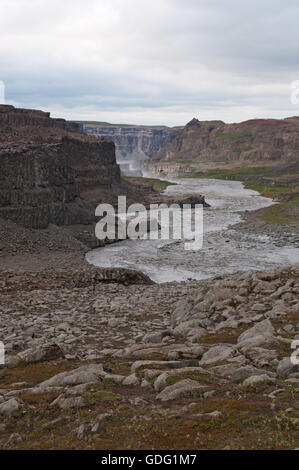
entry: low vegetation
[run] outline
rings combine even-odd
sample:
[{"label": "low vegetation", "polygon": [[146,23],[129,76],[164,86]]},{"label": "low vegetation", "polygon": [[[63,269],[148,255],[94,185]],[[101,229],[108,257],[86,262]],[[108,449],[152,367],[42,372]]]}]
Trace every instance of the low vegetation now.
[{"label": "low vegetation", "polygon": [[244,138],[253,138],[253,136],[251,133],[243,132],[241,133],[225,133],[221,134],[218,136],[219,138],[228,139],[234,141],[236,141],[240,140]]},{"label": "low vegetation", "polygon": [[[229,180],[243,181],[246,188],[259,192],[262,196],[270,198],[280,203],[265,209],[260,214],[260,218],[264,221],[269,223],[284,224],[298,223],[299,197],[299,174],[296,180],[296,174],[292,173],[292,179],[287,183],[287,175],[282,171],[274,167],[266,166],[259,166],[257,167],[239,167],[231,169],[218,168],[201,174],[195,173],[188,175],[188,177],[207,178]],[[286,178],[282,183],[280,178],[284,176]]]}]

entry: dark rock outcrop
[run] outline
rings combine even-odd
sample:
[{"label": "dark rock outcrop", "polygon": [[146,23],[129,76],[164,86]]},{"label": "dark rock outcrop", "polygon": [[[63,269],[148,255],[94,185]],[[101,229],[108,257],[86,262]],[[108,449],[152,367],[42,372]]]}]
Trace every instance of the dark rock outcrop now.
[{"label": "dark rock outcrop", "polygon": [[15,108],[11,106],[0,106],[0,218],[8,219],[29,228],[46,228],[49,224],[64,225],[81,224],[85,225],[94,222],[94,205],[104,202],[116,202],[118,194],[126,193],[127,188],[120,178],[120,171],[115,159],[115,148],[113,143],[100,139],[93,138],[79,133],[77,124],[60,119],[51,119],[49,113]]},{"label": "dark rock outcrop", "polygon": [[[1,130],[0,141],[14,141],[15,137],[23,136],[25,140],[32,139],[39,136],[41,128],[43,128],[45,138],[46,130],[44,129],[55,129],[55,135],[59,134],[59,130],[71,132],[79,132],[79,125],[73,122],[69,122],[63,119],[54,118],[50,118],[50,113],[38,110],[32,110],[28,109],[16,108],[10,105],[0,105],[0,128]],[[31,129],[31,134],[25,133],[29,126]]]}]

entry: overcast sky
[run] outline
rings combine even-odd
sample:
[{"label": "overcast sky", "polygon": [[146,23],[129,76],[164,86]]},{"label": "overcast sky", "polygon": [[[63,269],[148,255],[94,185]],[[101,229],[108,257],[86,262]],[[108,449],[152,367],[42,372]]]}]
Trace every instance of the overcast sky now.
[{"label": "overcast sky", "polygon": [[53,116],[71,119],[97,120],[121,123],[181,125],[195,117],[201,120],[221,119],[227,122],[235,122],[257,117],[282,117],[299,114],[299,105],[292,105],[290,99],[292,81],[299,80],[299,45],[298,34],[299,0],[52,0],[0,0],[0,80],[4,81],[6,89],[6,102],[17,106],[50,110]]}]

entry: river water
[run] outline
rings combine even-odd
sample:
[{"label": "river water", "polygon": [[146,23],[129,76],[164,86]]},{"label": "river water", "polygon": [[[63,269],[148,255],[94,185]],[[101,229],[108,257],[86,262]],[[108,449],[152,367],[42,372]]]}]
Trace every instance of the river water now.
[{"label": "river water", "polygon": [[242,221],[242,212],[255,210],[269,206],[273,204],[272,200],[261,196],[257,192],[245,189],[241,182],[206,179],[174,179],[177,185],[168,187],[165,192],[172,196],[195,193],[204,195],[211,207],[204,210],[204,233],[203,248],[198,251],[185,251],[185,241],[141,240],[126,240],[101,248],[90,251],[86,256],[87,261],[95,266],[106,267],[119,267],[137,269],[147,274],[150,278],[159,283],[173,281],[199,280],[223,274],[252,269],[257,270],[277,267],[299,262],[299,249],[287,246],[282,248],[275,246],[270,236],[248,233],[234,229],[234,225]]}]

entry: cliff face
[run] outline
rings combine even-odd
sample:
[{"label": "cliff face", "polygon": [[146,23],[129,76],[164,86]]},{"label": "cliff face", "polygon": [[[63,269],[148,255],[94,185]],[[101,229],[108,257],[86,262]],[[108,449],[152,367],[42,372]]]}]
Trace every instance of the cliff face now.
[{"label": "cliff face", "polygon": [[[0,141],[6,140],[7,141],[13,140],[15,136],[21,136],[23,132],[24,138],[29,139],[41,134],[41,127],[43,130],[44,137],[45,137],[49,128],[55,129],[55,133],[59,135],[59,131],[78,132],[79,128],[78,124],[61,119],[56,119],[50,118],[50,113],[38,110],[22,109],[15,108],[10,105],[0,105]],[[31,135],[26,134],[26,130],[29,126],[31,129]]]},{"label": "cliff face", "polygon": [[49,113],[14,108],[10,106],[0,106],[0,217],[30,228],[46,228],[50,223],[58,225],[89,224],[94,221],[94,206],[102,202],[116,202],[118,194],[126,192],[120,177],[120,171],[115,159],[114,143],[86,136],[77,132],[78,126],[60,119],[51,119]]},{"label": "cliff face", "polygon": [[123,173],[128,174],[133,174],[142,173],[143,163],[154,155],[158,153],[165,143],[172,129],[165,126],[116,126],[89,124],[84,124],[84,132],[93,136],[104,138],[115,143],[117,161],[120,166]]},{"label": "cliff face", "polygon": [[163,168],[166,162],[173,164],[192,163],[205,165],[209,164],[220,166],[224,164],[249,166],[254,165],[272,165],[290,162],[298,160],[299,150],[299,118],[295,117],[282,120],[267,119],[252,120],[237,124],[226,124],[221,121],[208,121],[200,122],[195,118],[183,128],[175,130],[170,134],[164,146],[152,159],[150,166],[154,172],[159,167]]}]

